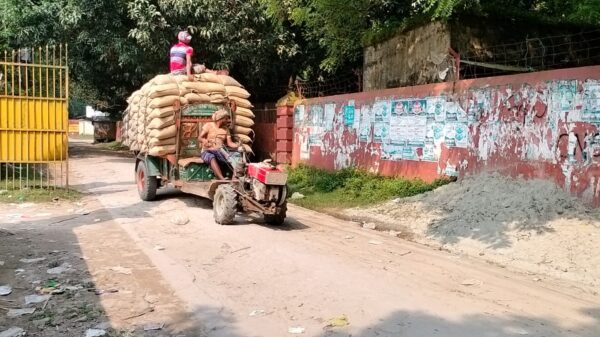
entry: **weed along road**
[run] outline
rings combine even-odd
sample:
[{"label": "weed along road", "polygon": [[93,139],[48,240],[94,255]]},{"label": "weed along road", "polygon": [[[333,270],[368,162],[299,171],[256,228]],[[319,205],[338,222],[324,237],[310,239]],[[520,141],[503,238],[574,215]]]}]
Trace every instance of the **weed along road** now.
[{"label": "weed along road", "polygon": [[[73,142],[71,166],[75,188],[84,193],[90,214],[72,229],[94,283],[122,290],[100,298],[111,326],[125,327],[142,322],[148,317],[163,324],[160,336],[302,336],[445,336],[449,337],[518,336],[600,336],[600,298],[577,284],[546,279],[539,281],[524,273],[516,273],[490,264],[411,243],[384,233],[362,228],[358,224],[291,206],[285,225],[278,227],[267,226],[260,217],[238,217],[233,225],[223,226],[215,224],[210,201],[172,191],[160,191],[158,201],[144,202],[139,199],[134,181],[134,160],[124,155],[99,150],[83,142]],[[153,312],[145,315],[142,306],[137,317],[121,312],[143,301],[152,304]],[[114,278],[108,278],[101,272],[110,269],[124,272]],[[148,300],[149,294],[161,294],[160,299]]]}]

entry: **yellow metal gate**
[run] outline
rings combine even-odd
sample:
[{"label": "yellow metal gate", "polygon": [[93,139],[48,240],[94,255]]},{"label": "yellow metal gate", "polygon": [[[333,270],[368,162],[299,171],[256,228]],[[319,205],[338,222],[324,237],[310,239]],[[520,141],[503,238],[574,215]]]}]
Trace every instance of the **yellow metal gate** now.
[{"label": "yellow metal gate", "polygon": [[68,187],[68,69],[67,64],[68,56],[67,47],[60,45],[41,48],[28,48],[4,52],[4,58],[0,64],[0,189],[17,189],[27,187]]}]

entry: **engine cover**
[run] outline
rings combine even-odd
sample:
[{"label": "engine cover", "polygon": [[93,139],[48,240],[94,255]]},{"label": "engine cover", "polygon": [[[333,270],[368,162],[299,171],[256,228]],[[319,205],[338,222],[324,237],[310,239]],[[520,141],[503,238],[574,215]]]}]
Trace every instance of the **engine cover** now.
[{"label": "engine cover", "polygon": [[284,172],[265,163],[249,163],[247,169],[247,175],[267,185],[286,185],[288,175]]}]

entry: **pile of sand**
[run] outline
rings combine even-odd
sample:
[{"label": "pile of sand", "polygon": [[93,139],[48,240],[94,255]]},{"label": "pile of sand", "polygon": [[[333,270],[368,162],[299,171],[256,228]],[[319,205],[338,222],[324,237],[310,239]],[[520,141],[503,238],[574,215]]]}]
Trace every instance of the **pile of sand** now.
[{"label": "pile of sand", "polygon": [[579,281],[592,285],[600,285],[600,211],[585,207],[579,200],[572,197],[549,181],[513,179],[497,175],[477,175],[418,196],[391,201],[368,209],[350,209],[346,214],[357,219],[380,222],[384,227],[404,232],[404,236],[425,244],[443,247],[451,251],[484,258],[489,261],[531,272]]}]

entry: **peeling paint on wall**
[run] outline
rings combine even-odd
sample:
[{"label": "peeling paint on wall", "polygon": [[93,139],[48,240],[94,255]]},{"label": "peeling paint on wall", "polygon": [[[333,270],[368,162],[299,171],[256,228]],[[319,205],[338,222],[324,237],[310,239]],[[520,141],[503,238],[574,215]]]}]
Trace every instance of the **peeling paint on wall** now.
[{"label": "peeling paint on wall", "polygon": [[414,87],[320,98],[304,101],[296,108],[295,131],[302,138],[311,139],[309,153],[303,152],[295,160],[330,169],[360,167],[373,172],[389,175],[400,175],[432,180],[441,175],[461,176],[479,171],[496,170],[510,175],[551,179],[573,193],[600,205],[600,134],[600,66],[546,72]]}]

